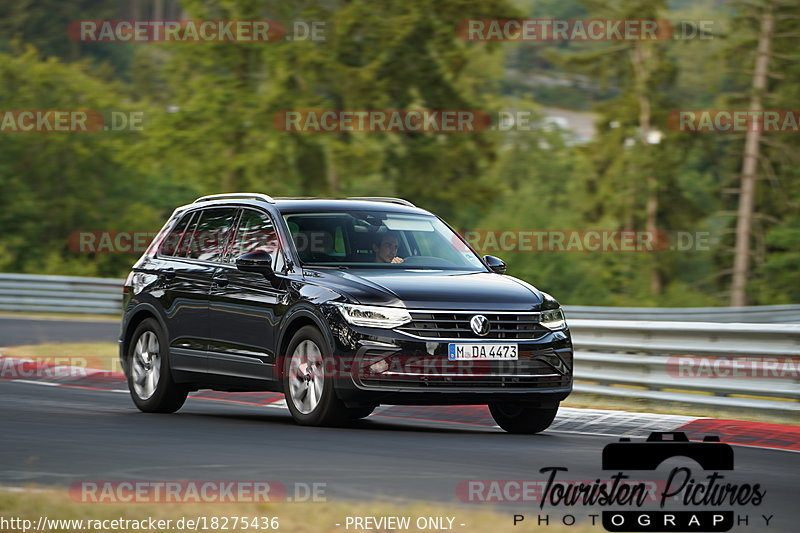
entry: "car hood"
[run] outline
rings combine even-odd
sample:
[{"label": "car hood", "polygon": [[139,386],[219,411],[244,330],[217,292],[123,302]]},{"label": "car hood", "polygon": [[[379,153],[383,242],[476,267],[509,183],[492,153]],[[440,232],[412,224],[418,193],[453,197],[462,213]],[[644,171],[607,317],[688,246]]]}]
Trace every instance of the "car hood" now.
[{"label": "car hood", "polygon": [[538,309],[543,301],[542,293],[532,286],[511,276],[482,272],[376,269],[313,269],[307,277],[361,304],[394,306],[412,309],[490,310],[525,311]]}]

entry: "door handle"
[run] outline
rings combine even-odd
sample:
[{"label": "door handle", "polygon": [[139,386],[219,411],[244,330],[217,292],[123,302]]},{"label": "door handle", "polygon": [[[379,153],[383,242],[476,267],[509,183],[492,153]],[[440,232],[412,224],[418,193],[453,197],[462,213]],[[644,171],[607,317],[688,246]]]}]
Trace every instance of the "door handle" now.
[{"label": "door handle", "polygon": [[212,280],[213,284],[219,287],[225,287],[229,282],[226,276],[216,276],[212,278]]},{"label": "door handle", "polygon": [[166,268],[161,271],[160,275],[164,280],[169,281],[174,279],[176,274],[173,268]]}]

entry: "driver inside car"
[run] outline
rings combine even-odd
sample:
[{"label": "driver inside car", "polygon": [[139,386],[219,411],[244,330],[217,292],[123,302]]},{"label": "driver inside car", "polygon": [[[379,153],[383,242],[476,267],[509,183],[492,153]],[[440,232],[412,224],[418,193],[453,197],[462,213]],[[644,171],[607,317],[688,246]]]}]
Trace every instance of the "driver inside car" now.
[{"label": "driver inside car", "polygon": [[375,253],[375,263],[401,263],[405,260],[397,256],[398,244],[398,237],[392,232],[386,232],[381,235],[372,246],[373,250]]}]

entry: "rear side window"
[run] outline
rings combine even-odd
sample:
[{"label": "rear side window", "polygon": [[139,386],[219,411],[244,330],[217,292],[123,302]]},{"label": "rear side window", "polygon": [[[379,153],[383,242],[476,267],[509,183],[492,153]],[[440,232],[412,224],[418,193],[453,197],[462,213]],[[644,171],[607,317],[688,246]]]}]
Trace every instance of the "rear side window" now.
[{"label": "rear side window", "polygon": [[220,261],[225,253],[227,242],[230,236],[237,208],[213,208],[204,210],[199,214],[199,220],[191,226],[180,246],[180,252],[185,251],[185,257],[205,261]]},{"label": "rear side window", "polygon": [[184,215],[169,233],[161,244],[159,251],[160,255],[171,256],[180,255],[176,253],[181,241],[187,233],[187,228],[194,214],[195,213],[189,213]]},{"label": "rear side window", "polygon": [[268,252],[272,257],[272,265],[275,272],[283,269],[283,258],[278,235],[274,226],[268,215],[251,209],[243,209],[235,239],[232,246],[231,261],[243,254],[256,251]]}]

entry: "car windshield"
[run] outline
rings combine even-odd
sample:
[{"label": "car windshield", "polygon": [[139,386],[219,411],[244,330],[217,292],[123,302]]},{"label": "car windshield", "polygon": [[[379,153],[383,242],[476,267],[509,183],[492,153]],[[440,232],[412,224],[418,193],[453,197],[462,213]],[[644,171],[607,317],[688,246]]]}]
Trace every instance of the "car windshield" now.
[{"label": "car windshield", "polygon": [[487,271],[481,261],[448,226],[435,216],[364,211],[338,211],[334,212],[309,212],[284,214],[298,256],[304,265],[337,267],[457,270],[468,271]]}]

